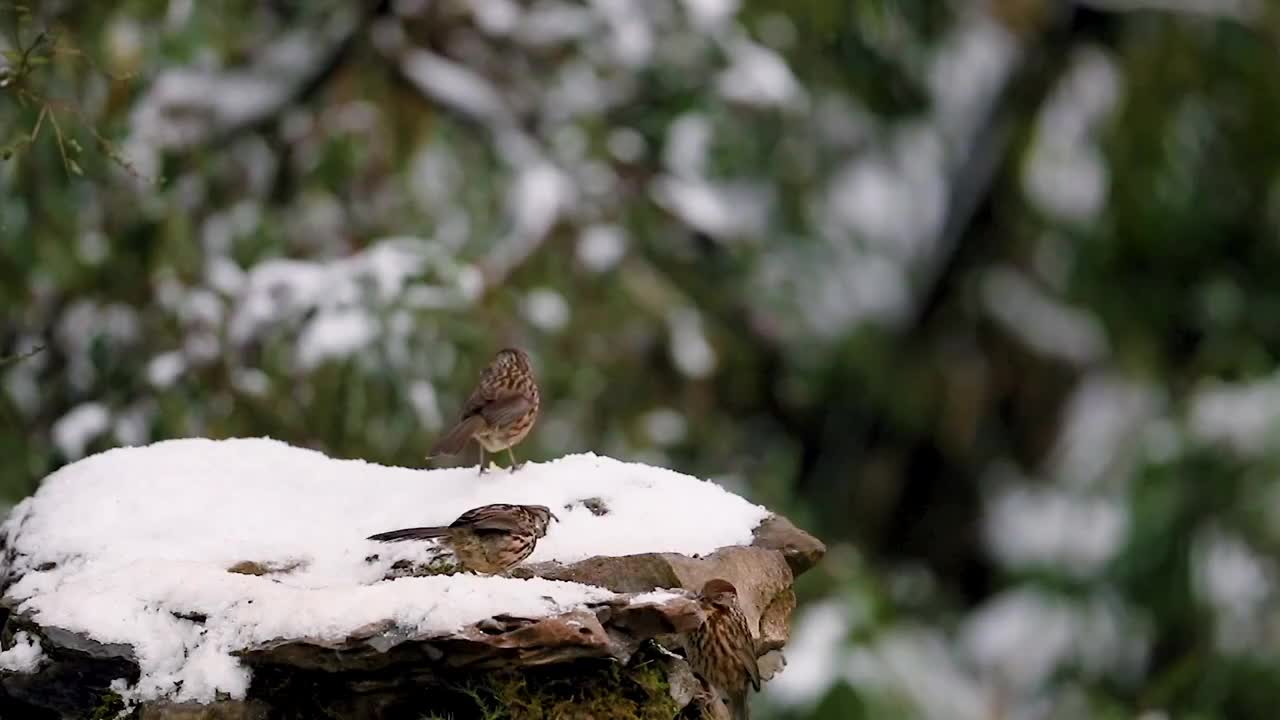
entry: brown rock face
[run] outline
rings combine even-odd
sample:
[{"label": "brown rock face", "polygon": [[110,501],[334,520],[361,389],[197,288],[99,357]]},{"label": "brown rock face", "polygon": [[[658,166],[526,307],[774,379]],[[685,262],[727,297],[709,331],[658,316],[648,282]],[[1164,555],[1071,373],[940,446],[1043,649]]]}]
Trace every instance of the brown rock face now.
[{"label": "brown rock face", "polygon": [[739,591],[739,602],[750,625],[760,630],[757,640],[761,652],[783,646],[788,638],[788,617],[796,602],[792,590],[793,574],[783,556],[776,551],[752,546],[723,548],[705,557],[693,557],[672,553],[659,553],[614,557],[598,557],[565,566],[554,563],[545,563],[519,568],[514,575],[577,582],[604,587],[616,592],[641,593],[663,588],[681,589],[693,594],[709,579],[722,578],[731,581]]},{"label": "brown rock face", "polygon": [[755,530],[752,546],[773,550],[782,554],[794,575],[798,576],[815,566],[826,553],[826,546],[815,537],[797,528],[784,516],[773,514],[764,520]]}]

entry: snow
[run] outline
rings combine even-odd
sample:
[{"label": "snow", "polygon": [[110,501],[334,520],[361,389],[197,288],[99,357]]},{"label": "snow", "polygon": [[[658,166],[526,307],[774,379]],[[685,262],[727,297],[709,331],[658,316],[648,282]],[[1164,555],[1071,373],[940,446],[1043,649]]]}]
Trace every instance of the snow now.
[{"label": "snow", "polygon": [[533,162],[519,170],[511,186],[507,200],[514,227],[514,234],[519,237],[541,237],[549,231],[560,216],[572,203],[573,187],[568,177],[554,165],[544,162]]},{"label": "snow", "polygon": [[522,22],[522,9],[510,0],[482,0],[472,5],[472,13],[481,29],[493,35],[507,35],[513,32]]},{"label": "snow", "polygon": [[345,36],[353,32],[357,18],[356,12],[334,12],[324,31],[298,30],[278,36],[244,69],[218,71],[197,65],[166,70],[157,76],[131,112],[131,135],[126,144],[126,157],[141,158],[148,175],[158,160],[156,150],[187,147],[207,141],[230,129],[258,122],[278,109]]},{"label": "snow", "polygon": [[1096,572],[1114,557],[1128,536],[1129,518],[1126,505],[1108,497],[1075,494],[1053,488],[1033,489],[1015,486],[997,494],[989,503],[984,524],[986,537],[996,556],[1007,565],[1014,567],[1045,566],[1061,570],[1078,577],[1087,577]]},{"label": "snow", "polygon": [[360,252],[338,260],[319,262],[284,259],[271,259],[258,264],[247,273],[229,323],[228,334],[233,344],[244,345],[276,324],[314,314],[305,324],[298,341],[297,362],[302,368],[311,368],[327,360],[352,354],[368,346],[378,335],[377,319],[365,308],[382,304],[391,304],[404,295],[411,279],[421,271],[429,253],[429,243],[415,237],[387,237]]},{"label": "snow", "polygon": [[1276,575],[1274,565],[1240,538],[1219,527],[1211,527],[1198,533],[1193,542],[1191,556],[1192,585],[1196,596],[1209,605],[1215,613],[1215,636],[1219,648],[1227,652],[1236,652],[1266,644],[1266,639],[1259,637],[1259,627],[1267,622],[1264,618],[1269,599],[1275,595]]},{"label": "snow", "polygon": [[784,59],[772,50],[745,40],[740,40],[729,45],[726,49],[732,64],[718,77],[718,88],[721,95],[730,100],[748,105],[761,106],[789,107],[804,100],[804,92]]},{"label": "snow", "polygon": [[299,366],[304,369],[313,369],[327,360],[349,356],[366,347],[377,338],[378,328],[373,317],[362,309],[354,308],[342,308],[321,314],[309,323],[298,339],[297,356]]},{"label": "snow", "polygon": [[625,230],[615,224],[591,225],[582,231],[577,244],[576,255],[578,262],[589,271],[598,273],[607,271],[617,265],[625,255],[628,242]]},{"label": "snow", "polygon": [[651,410],[642,416],[641,422],[646,434],[653,443],[660,446],[670,446],[682,442],[688,436],[688,422],[684,415],[675,409],[667,407],[662,407]]},{"label": "snow", "polygon": [[1087,676],[1129,677],[1145,663],[1148,650],[1148,640],[1140,622],[1128,616],[1126,610],[1105,594],[1078,598],[1030,589],[1018,589],[1004,592],[991,599],[966,620],[959,634],[961,647],[985,673],[997,680],[998,685],[1016,693],[1033,693],[1051,682],[1055,672],[1066,666],[1078,668]]},{"label": "snow", "polygon": [[[334,642],[371,623],[391,619],[409,633],[439,637],[499,613],[536,618],[613,596],[607,590],[573,583],[464,575],[382,579],[394,561],[430,551],[430,543],[378,544],[363,539],[373,533],[401,527],[448,523],[469,508],[493,502],[544,503],[559,517],[528,561],[575,561],[592,556],[660,552],[706,554],[722,546],[748,543],[767,510],[705,481],[668,470],[583,453],[478,477],[475,468],[424,470],[380,466],[359,460],[342,460],[268,439],[183,439],[105,452],[64,467],[46,478],[38,492],[14,508],[1,530],[14,554],[21,579],[9,588],[7,600],[38,623],[80,633],[100,642],[132,645],[143,674],[131,692],[137,697],[209,701],[219,692],[242,698],[249,684],[249,671],[229,653],[281,637]],[[298,566],[293,570],[264,577],[230,573],[226,569],[242,561]],[[579,501],[598,497],[611,512],[597,517]],[[208,617],[202,625],[185,618],[196,614]]]},{"label": "snow", "polygon": [[696,177],[680,177],[667,175],[654,179],[651,188],[651,195],[657,203],[693,228],[717,238],[748,235],[762,232],[767,224],[772,198],[767,188],[751,183],[715,183]]},{"label": "snow", "polygon": [[418,380],[411,383],[409,387],[409,401],[420,424],[429,431],[438,431],[444,427],[444,417],[439,405],[438,395],[433,384],[424,380]]},{"label": "snow", "polygon": [[425,50],[415,49],[405,54],[401,66],[406,76],[418,89],[446,105],[464,114],[490,122],[504,122],[509,114],[506,105],[499,92],[488,80],[464,66]]},{"label": "snow", "polygon": [[617,62],[626,67],[637,68],[650,63],[654,52],[655,38],[654,25],[645,10],[645,4],[632,3],[625,0],[592,0],[593,9],[603,20],[609,31],[609,39],[606,46]]},{"label": "snow", "polygon": [[669,125],[663,151],[663,163],[676,176],[688,178],[698,178],[704,174],[707,156],[712,138],[713,130],[710,119],[702,113],[687,112],[677,117]]},{"label": "snow", "polygon": [[1110,12],[1125,11],[1133,12],[1146,10],[1163,11],[1202,15],[1207,17],[1233,19],[1246,23],[1256,22],[1263,13],[1264,4],[1258,0],[1089,0],[1083,4],[1097,7]]},{"label": "snow", "polygon": [[624,163],[632,163],[640,161],[646,152],[647,146],[643,135],[630,128],[623,127],[610,130],[607,140],[607,146],[610,154],[618,160]]},{"label": "snow", "polygon": [[35,671],[44,657],[39,639],[31,636],[26,631],[19,631],[14,634],[12,646],[8,649],[0,652],[0,671],[6,671],[24,673],[30,673]]},{"label": "snow", "polygon": [[670,352],[675,366],[686,377],[697,379],[707,378],[715,369],[717,362],[716,352],[705,334],[700,314],[694,308],[679,308],[670,312],[667,319],[670,333]]},{"label": "snow", "polygon": [[100,264],[110,255],[110,247],[106,235],[99,230],[89,230],[79,236],[76,247],[78,257],[87,264],[95,266]]},{"label": "snow", "polygon": [[189,146],[204,140],[216,131],[248,122],[272,108],[288,90],[288,84],[277,78],[245,73],[217,74],[195,69],[179,68],[166,71],[158,77],[135,111],[133,121],[135,131],[142,139],[160,148]]},{"label": "snow", "polygon": [[949,638],[939,631],[919,626],[902,626],[880,634],[869,647],[851,653],[845,678],[851,685],[860,689],[894,690],[908,709],[904,716],[929,720],[979,720],[997,716],[984,691],[952,654]]},{"label": "snow", "polygon": [[684,0],[685,8],[695,26],[704,31],[710,31],[725,24],[732,19],[737,12],[740,4],[738,0]]},{"label": "snow", "polygon": [[1149,432],[1163,406],[1161,397],[1154,388],[1109,372],[1099,371],[1086,375],[1078,384],[1067,403],[1061,423],[1062,428],[1049,457],[1049,475],[1071,488],[1086,489],[1104,484],[1108,478],[1128,478],[1140,434]]},{"label": "snow", "polygon": [[1119,73],[1106,53],[1096,48],[1084,48],[1076,52],[1066,77],[1050,96],[1037,122],[1036,141],[1032,146],[1023,181],[1025,191],[1041,209],[1063,221],[1085,223],[1095,218],[1104,206],[1109,188],[1109,172],[1102,153],[1092,136],[1117,103],[1121,93]]},{"label": "snow", "polygon": [[1280,423],[1280,376],[1273,375],[1264,378],[1242,383],[1229,383],[1214,379],[1204,381],[1194,390],[1187,415],[1189,430],[1194,437],[1205,442],[1223,445],[1244,456],[1252,456],[1264,452],[1272,443]]},{"label": "snow", "polygon": [[1105,332],[1098,320],[1089,313],[1055,301],[1019,271],[1005,267],[998,267],[986,272],[982,284],[982,295],[987,311],[1008,330],[1037,352],[1077,365],[1086,365],[1102,358],[1110,351]]},{"label": "snow", "polygon": [[524,45],[532,47],[550,47],[579,39],[589,34],[595,26],[596,20],[591,10],[562,3],[542,2],[529,7],[515,33]]},{"label": "snow", "polygon": [[55,422],[51,430],[54,443],[66,458],[77,459],[82,457],[87,446],[95,438],[107,430],[110,424],[110,414],[106,407],[99,403],[89,402],[78,405]]},{"label": "snow", "polygon": [[568,303],[560,293],[548,287],[540,287],[530,290],[525,296],[521,306],[523,314],[532,325],[544,331],[560,331],[566,327],[570,319],[570,308]]},{"label": "snow", "polygon": [[831,178],[824,197],[826,224],[851,233],[865,242],[868,248],[902,263],[915,263],[930,256],[945,218],[948,188],[943,138],[935,128],[922,123],[911,123],[897,129],[888,154],[876,153],[853,160]]},{"label": "snow", "polygon": [[156,356],[147,364],[146,373],[149,382],[156,388],[167,388],[179,379],[186,370],[186,362],[181,352],[171,351]]},{"label": "snow", "polygon": [[931,117],[951,142],[962,147],[971,142],[969,138],[978,130],[985,114],[1019,60],[1020,48],[1018,40],[1000,22],[984,12],[966,12],[960,17],[954,29],[945,36],[928,62],[927,78],[932,104]]}]

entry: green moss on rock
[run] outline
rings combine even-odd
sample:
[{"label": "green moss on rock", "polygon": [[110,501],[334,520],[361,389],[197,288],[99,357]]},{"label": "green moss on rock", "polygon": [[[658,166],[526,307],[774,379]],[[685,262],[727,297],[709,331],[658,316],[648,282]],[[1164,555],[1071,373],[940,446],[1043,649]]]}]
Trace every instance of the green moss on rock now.
[{"label": "green moss on rock", "polygon": [[477,717],[486,720],[542,720],[583,718],[616,718],[620,720],[673,720],[681,709],[671,697],[666,676],[660,665],[650,660],[641,659],[628,668],[612,662],[576,663],[570,665],[520,670],[506,670],[471,675],[456,686],[459,693],[472,700]]},{"label": "green moss on rock", "polygon": [[137,706],[131,709],[119,694],[113,691],[108,691],[102,695],[101,699],[89,717],[89,720],[137,720],[140,714]]},{"label": "green moss on rock", "polygon": [[385,720],[422,720],[444,718],[455,720],[571,720],[579,719],[668,720],[683,717],[678,703],[671,697],[665,661],[656,650],[643,650],[628,665],[606,660],[588,660],[542,666],[493,669],[447,670],[400,665],[375,672],[329,673],[279,666],[257,667],[248,698],[270,704],[272,718],[377,718]]}]

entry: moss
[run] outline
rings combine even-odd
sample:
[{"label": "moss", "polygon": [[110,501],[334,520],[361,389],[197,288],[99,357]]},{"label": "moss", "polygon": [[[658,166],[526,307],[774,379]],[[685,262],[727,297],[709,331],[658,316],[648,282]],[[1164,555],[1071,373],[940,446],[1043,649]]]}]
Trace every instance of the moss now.
[{"label": "moss", "polygon": [[278,665],[255,667],[250,697],[270,704],[273,718],[288,720],[376,717],[385,720],[603,720],[672,720],[696,715],[682,714],[671,696],[664,663],[657,651],[643,650],[627,665],[605,660],[588,660],[530,668],[447,670],[437,667],[417,671],[398,663],[395,670],[322,672]]},{"label": "moss", "polygon": [[[409,560],[400,560],[393,563],[384,577],[388,579],[403,577],[417,577],[439,575],[449,575],[464,571],[455,557],[446,553],[441,553],[424,562],[417,562]],[[371,555],[370,561],[378,557]]]},{"label": "moss", "polygon": [[120,719],[135,720],[140,716],[140,710],[136,707],[131,708],[120,695],[112,691],[108,691],[102,695],[98,704],[94,709],[88,720],[116,720]]},{"label": "moss", "polygon": [[498,671],[471,675],[455,686],[457,691],[471,700],[477,717],[483,720],[539,720],[587,718],[615,718],[619,720],[673,720],[681,710],[670,696],[667,678],[661,667],[651,659],[643,658],[627,667],[611,662],[576,663],[570,666]]}]

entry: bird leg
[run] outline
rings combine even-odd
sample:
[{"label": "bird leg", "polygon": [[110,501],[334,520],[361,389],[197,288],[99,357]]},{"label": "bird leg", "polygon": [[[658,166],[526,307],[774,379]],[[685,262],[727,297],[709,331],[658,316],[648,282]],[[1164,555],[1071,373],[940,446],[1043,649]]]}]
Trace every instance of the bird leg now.
[{"label": "bird leg", "polygon": [[520,469],[523,463],[517,462],[515,458],[511,447],[509,446],[507,447],[508,452],[511,463],[510,470],[513,473]]},{"label": "bird leg", "polygon": [[485,457],[486,453],[483,445],[479,445],[479,473],[477,474],[483,475],[487,469],[485,463]]}]

